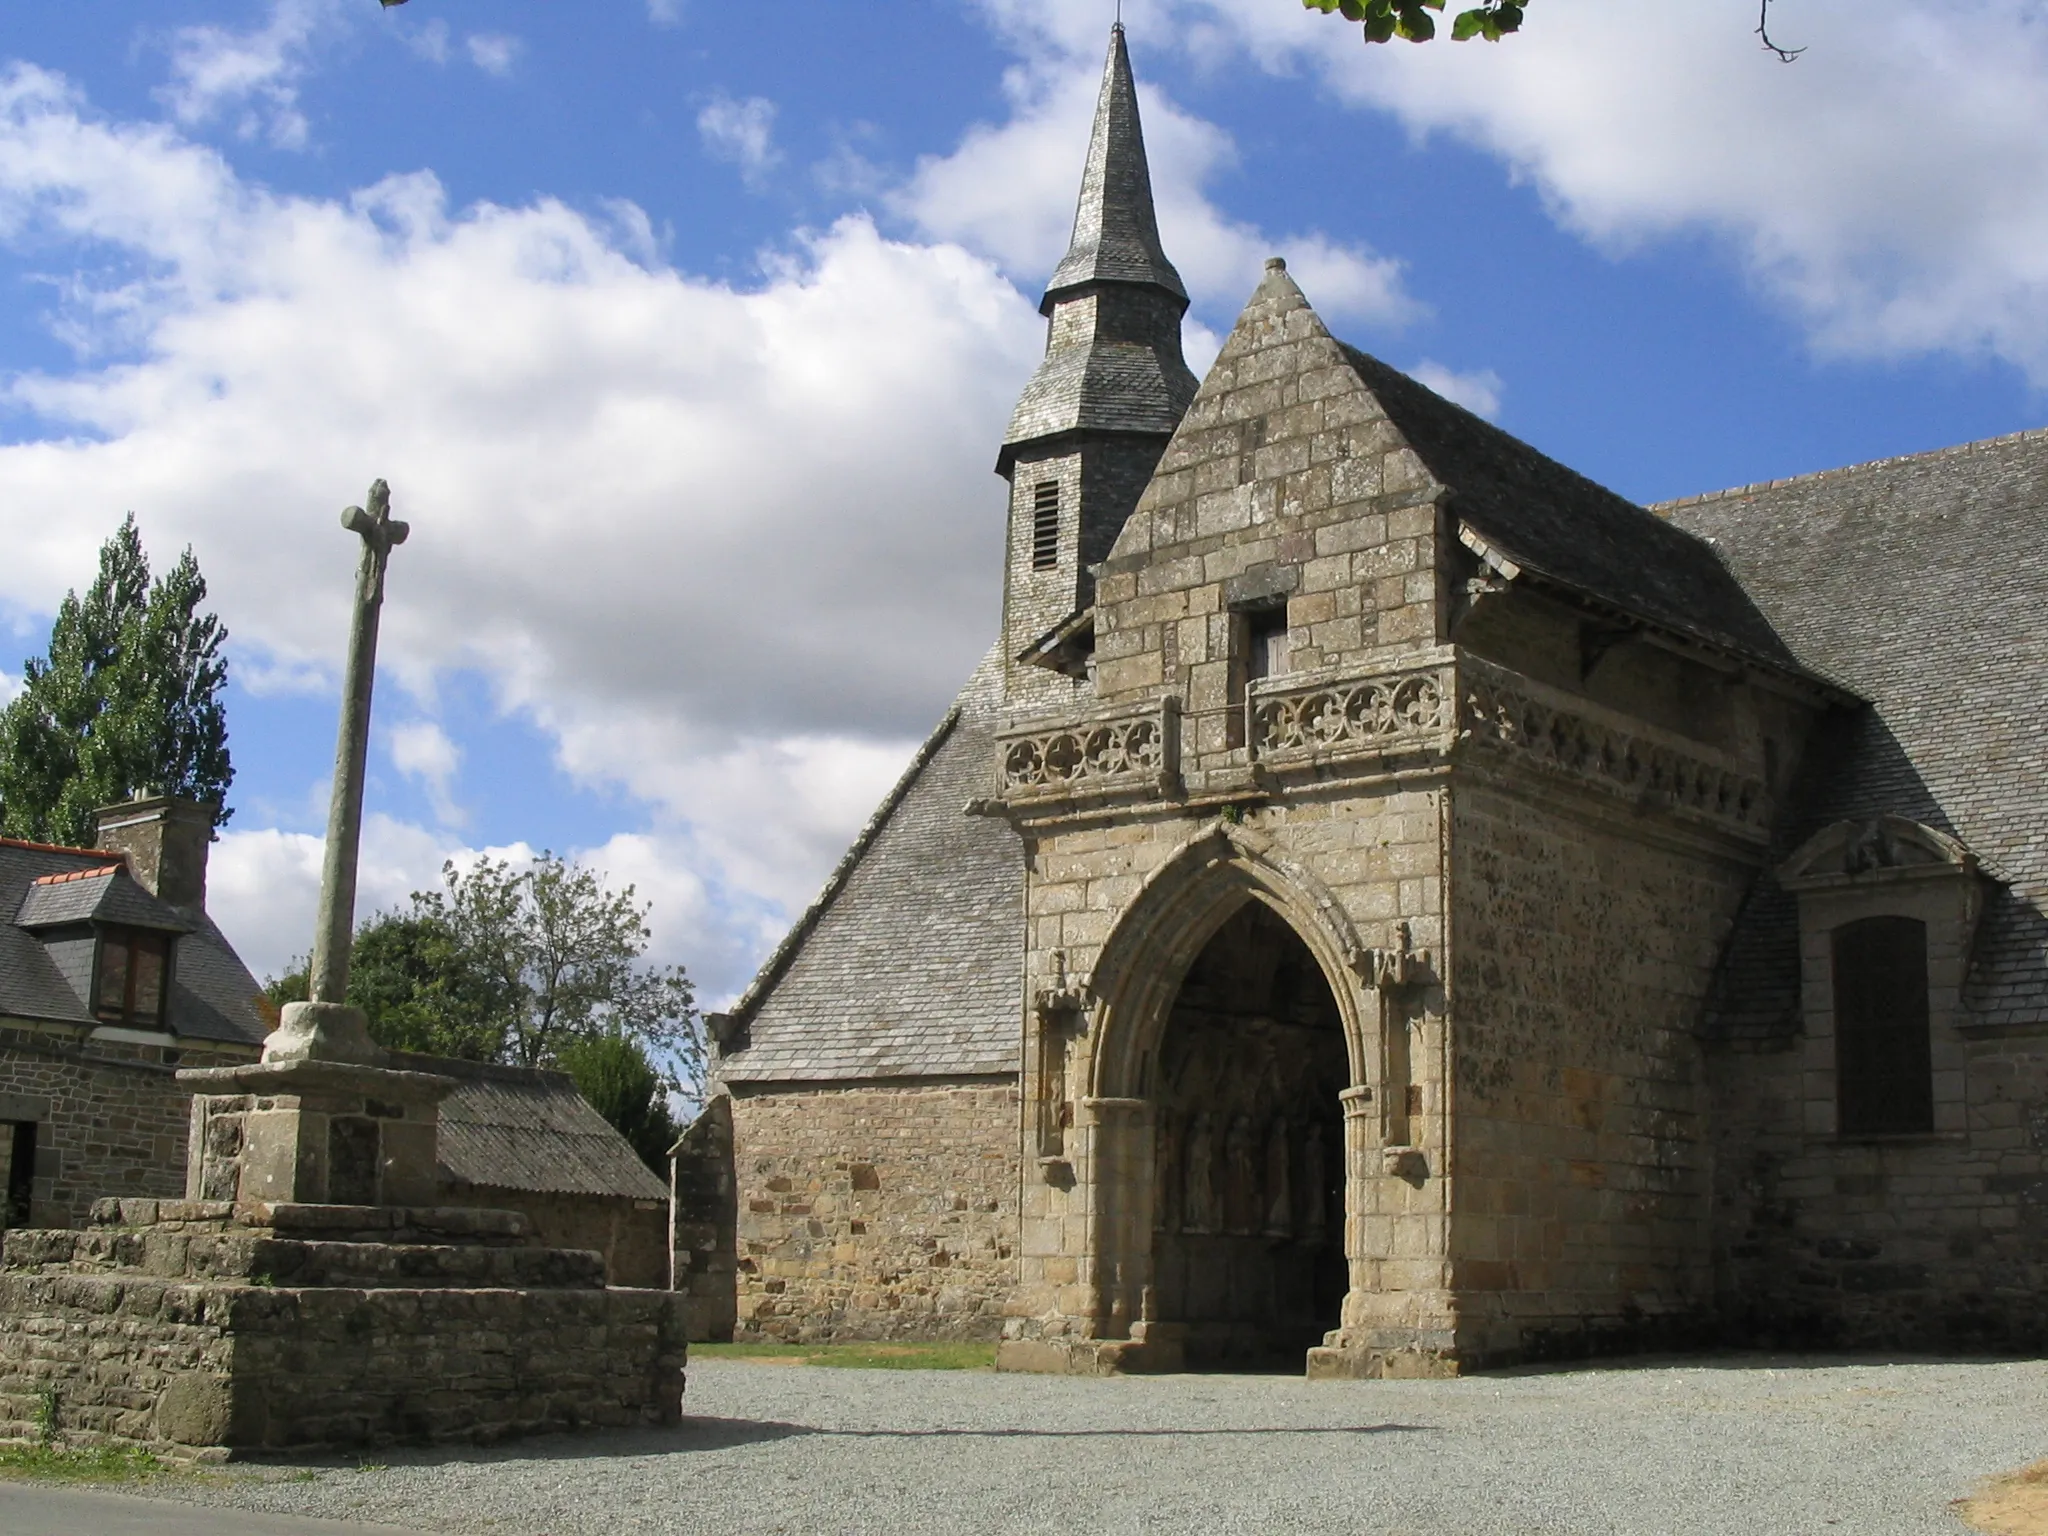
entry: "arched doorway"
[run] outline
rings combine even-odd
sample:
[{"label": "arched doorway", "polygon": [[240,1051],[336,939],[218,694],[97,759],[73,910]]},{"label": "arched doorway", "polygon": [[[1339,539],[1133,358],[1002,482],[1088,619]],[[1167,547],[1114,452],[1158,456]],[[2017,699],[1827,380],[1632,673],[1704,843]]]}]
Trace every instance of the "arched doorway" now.
[{"label": "arched doorway", "polygon": [[1250,899],[1222,923],[1188,966],[1168,1013],[1153,1074],[1152,1307],[1155,1318],[1184,1328],[1185,1359],[1191,1365],[1294,1363],[1338,1323],[1348,1279],[1344,1251],[1344,1135],[1339,1093],[1349,1084],[1349,1062],[1339,1006],[1313,954],[1283,919],[1261,900]]}]

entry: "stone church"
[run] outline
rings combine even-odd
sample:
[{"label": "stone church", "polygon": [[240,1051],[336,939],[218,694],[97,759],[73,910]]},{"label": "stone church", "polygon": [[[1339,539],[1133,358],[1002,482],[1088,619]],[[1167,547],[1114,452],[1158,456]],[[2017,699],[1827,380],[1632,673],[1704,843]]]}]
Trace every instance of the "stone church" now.
[{"label": "stone church", "polygon": [[1629,503],[1334,337],[1277,259],[1199,383],[1180,353],[1186,290],[1160,243],[1122,33],[1113,34],[1070,248],[1044,294],[1049,342],[996,457],[1011,490],[1000,637],[788,938],[715,1031],[733,1131],[741,1330],[770,1337],[997,1337],[1007,1367],[1096,1373],[1291,1358],[1316,1376],[1437,1374],[1547,1356],[1701,1341],[1942,1349],[2048,1349],[2048,723],[2048,431],[1643,507]]}]

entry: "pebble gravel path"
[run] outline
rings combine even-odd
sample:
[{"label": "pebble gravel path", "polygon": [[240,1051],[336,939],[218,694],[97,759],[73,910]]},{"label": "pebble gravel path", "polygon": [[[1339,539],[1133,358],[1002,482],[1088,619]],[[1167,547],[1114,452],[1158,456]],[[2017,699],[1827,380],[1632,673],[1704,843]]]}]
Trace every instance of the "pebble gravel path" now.
[{"label": "pebble gravel path", "polygon": [[1296,1377],[1203,1375],[1092,1380],[968,1373],[848,1370],[724,1361],[692,1363],[682,1428],[542,1440],[491,1450],[379,1453],[380,1466],[257,1466],[175,1496],[257,1509],[493,1536],[751,1535],[773,1533],[1227,1533],[1344,1532],[1348,1536],[1805,1536],[1961,1536],[1951,1505],[1990,1475],[2048,1456],[2048,1362],[1862,1363],[1757,1356],[1488,1375],[1447,1382],[1308,1383]]}]

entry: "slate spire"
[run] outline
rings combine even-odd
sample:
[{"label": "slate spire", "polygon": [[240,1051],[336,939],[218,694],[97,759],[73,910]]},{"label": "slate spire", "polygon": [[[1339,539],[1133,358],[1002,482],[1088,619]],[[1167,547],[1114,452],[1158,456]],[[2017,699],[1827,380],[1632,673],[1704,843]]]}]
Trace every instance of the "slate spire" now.
[{"label": "slate spire", "polygon": [[1121,23],[1113,27],[1069,250],[1053,275],[1040,308],[1049,317],[1062,293],[1092,282],[1113,281],[1151,285],[1177,298],[1183,311],[1189,301],[1181,279],[1161,247],[1133,77]]},{"label": "slate spire", "polygon": [[1161,245],[1129,57],[1121,25],[1112,30],[1069,249],[1052,276],[1040,308],[1048,319],[1046,355],[1018,401],[996,467],[1011,483],[1005,604],[1006,698],[1016,708],[1048,701],[1083,678],[1096,566],[1107,557],[1198,387],[1182,355],[1181,323],[1190,299]]},{"label": "slate spire", "polygon": [[1189,303],[1184,285],[1160,243],[1135,89],[1123,28],[1112,30],[1070,246],[1047,287],[1040,309],[1050,320],[1046,357],[1017,404],[997,468],[1006,475],[1024,446],[1081,432],[1135,433],[1164,440],[1176,426],[1197,385],[1181,354],[1180,321]]}]

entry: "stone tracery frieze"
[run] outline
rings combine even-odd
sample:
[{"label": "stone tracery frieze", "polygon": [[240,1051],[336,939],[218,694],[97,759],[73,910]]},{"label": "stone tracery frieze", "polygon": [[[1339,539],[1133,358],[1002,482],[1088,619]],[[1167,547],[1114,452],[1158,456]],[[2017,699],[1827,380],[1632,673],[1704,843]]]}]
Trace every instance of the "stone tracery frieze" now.
[{"label": "stone tracery frieze", "polygon": [[998,791],[1007,798],[1018,799],[1092,793],[1113,793],[1163,787],[1177,769],[1176,717],[1170,700],[1149,704],[1143,712],[1076,722],[1018,727],[999,736]]},{"label": "stone tracery frieze", "polygon": [[1605,711],[1503,669],[1468,658],[1462,661],[1461,727],[1464,738],[1500,747],[1574,779],[1756,833],[1767,831],[1772,807],[1763,779],[1705,749],[1682,746],[1653,729],[1631,724]]},{"label": "stone tracery frieze", "polygon": [[[1376,774],[1387,760],[1407,757],[1448,758],[1469,746],[1500,753],[1565,780],[1756,838],[1768,831],[1772,808],[1766,784],[1732,757],[1448,646],[1376,672],[1282,676],[1254,683],[1245,702],[1245,740],[1254,770],[1282,778],[1302,771]],[[1168,696],[1137,709],[1078,720],[1021,722],[999,735],[996,792],[1010,804],[1173,792],[1181,772],[1177,701]]]},{"label": "stone tracery frieze", "polygon": [[1442,744],[1453,720],[1455,692],[1451,665],[1438,662],[1428,666],[1340,679],[1299,682],[1283,678],[1255,690],[1248,703],[1249,739],[1255,759],[1267,765],[1282,766]]}]

